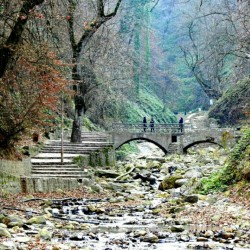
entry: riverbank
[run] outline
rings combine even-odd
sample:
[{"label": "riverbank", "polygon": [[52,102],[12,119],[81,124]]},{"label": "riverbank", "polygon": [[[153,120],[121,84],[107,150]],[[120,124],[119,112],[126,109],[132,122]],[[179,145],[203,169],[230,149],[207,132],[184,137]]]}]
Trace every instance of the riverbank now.
[{"label": "riverbank", "polygon": [[87,170],[93,175],[85,187],[71,192],[64,192],[59,190],[55,193],[45,194],[37,193],[32,196],[22,194],[1,196],[0,223],[0,249],[44,249],[48,250],[67,249],[106,249],[193,249],[250,249],[250,213],[249,184],[235,186],[225,192],[203,195],[196,193],[196,188],[199,184],[201,179],[220,169],[223,165],[227,156],[227,152],[215,148],[199,149],[189,155],[173,155],[163,156],[162,152],[141,142],[139,155],[131,155],[125,162],[118,162],[116,167],[105,169],[96,168]]}]

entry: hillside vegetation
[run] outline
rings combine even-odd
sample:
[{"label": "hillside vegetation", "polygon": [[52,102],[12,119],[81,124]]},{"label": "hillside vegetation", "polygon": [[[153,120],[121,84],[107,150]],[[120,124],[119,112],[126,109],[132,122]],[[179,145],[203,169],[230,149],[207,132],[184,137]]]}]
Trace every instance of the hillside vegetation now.
[{"label": "hillside vegetation", "polygon": [[218,172],[214,173],[207,178],[204,178],[201,182],[200,191],[206,194],[210,192],[217,191],[226,191],[227,187],[238,182],[243,181],[243,186],[245,181],[249,183],[250,179],[250,126],[243,128],[243,135],[239,141],[234,148],[232,152],[228,158],[224,168]]},{"label": "hillside vegetation", "polygon": [[245,123],[249,120],[250,106],[249,100],[250,94],[250,78],[248,77],[234,85],[230,88],[228,90],[217,102],[211,109],[209,112],[209,117],[216,119],[219,124],[235,125],[241,123]]}]

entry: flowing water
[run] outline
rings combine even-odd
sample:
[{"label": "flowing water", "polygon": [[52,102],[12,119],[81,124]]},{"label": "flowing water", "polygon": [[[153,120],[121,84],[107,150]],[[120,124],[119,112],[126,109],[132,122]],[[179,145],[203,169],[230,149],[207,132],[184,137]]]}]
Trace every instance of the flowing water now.
[{"label": "flowing water", "polygon": [[[227,249],[241,250],[245,248],[235,247],[228,244],[222,244],[210,241],[208,242],[197,242],[195,236],[190,232],[195,229],[191,227],[195,225],[187,225],[186,228],[185,233],[177,233],[169,232],[169,226],[167,220],[157,215],[153,215],[149,207],[121,207],[117,209],[106,209],[105,212],[101,213],[90,212],[88,208],[97,203],[99,207],[104,206],[109,201],[105,199],[103,200],[69,200],[63,204],[55,206],[60,212],[60,216],[81,222],[87,221],[90,226],[88,230],[80,230],[74,231],[62,230],[59,237],[54,238],[54,241],[68,244],[73,243],[79,248],[107,250],[126,249],[137,250],[152,249],[163,250],[207,249],[218,249],[216,250]],[[157,240],[153,240],[156,234],[157,236]],[[159,203],[158,199],[155,203]]]}]

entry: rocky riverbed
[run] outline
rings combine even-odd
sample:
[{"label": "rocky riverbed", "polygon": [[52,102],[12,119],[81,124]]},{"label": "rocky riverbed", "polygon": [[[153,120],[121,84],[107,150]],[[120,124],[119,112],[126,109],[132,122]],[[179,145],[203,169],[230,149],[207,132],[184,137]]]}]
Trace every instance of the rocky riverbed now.
[{"label": "rocky riverbed", "polygon": [[85,169],[89,174],[89,179],[84,179],[81,187],[73,192],[64,192],[60,189],[57,193],[26,195],[9,195],[1,197],[0,214],[0,250],[5,249],[44,249],[48,250],[71,249],[101,249],[105,250],[120,249],[231,249],[250,249],[250,201],[245,194],[249,191],[249,186],[241,190],[244,194],[235,188],[222,193],[217,193],[206,195],[197,194],[196,189],[199,185],[201,179],[220,169],[224,164],[228,152],[215,148],[199,149],[188,155],[171,155],[165,156],[151,145],[139,144],[140,154],[136,155],[130,155],[126,161],[117,163],[115,169]]}]

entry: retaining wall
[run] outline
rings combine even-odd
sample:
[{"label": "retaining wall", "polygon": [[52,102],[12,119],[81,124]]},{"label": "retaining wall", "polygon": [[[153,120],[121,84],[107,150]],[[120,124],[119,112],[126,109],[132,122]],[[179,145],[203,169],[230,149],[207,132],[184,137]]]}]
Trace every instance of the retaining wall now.
[{"label": "retaining wall", "polygon": [[66,191],[73,190],[78,188],[82,185],[80,180],[73,178],[65,179],[67,178],[39,178],[23,177],[25,178],[21,178],[21,192],[26,193],[50,192],[61,190]]},{"label": "retaining wall", "polygon": [[23,176],[30,176],[31,172],[31,165],[30,158],[28,158],[21,161],[16,161],[0,160],[0,191],[1,195],[3,195],[11,193],[17,193],[21,192],[20,177]]}]

